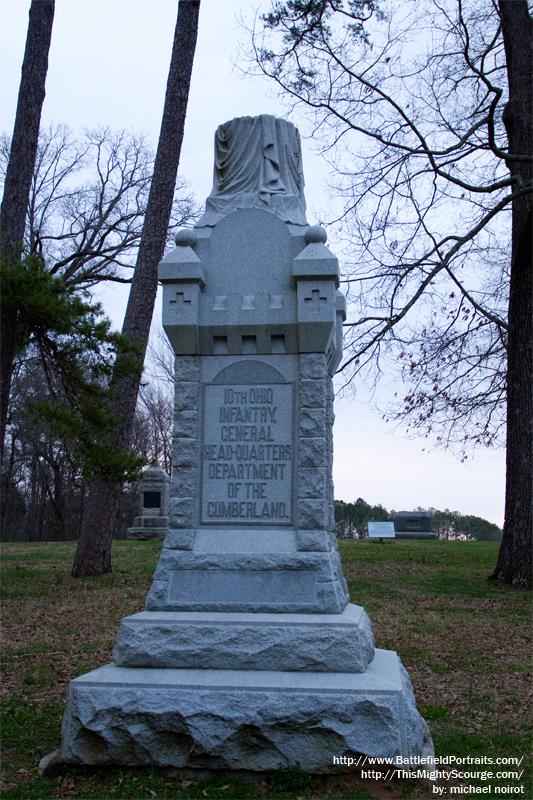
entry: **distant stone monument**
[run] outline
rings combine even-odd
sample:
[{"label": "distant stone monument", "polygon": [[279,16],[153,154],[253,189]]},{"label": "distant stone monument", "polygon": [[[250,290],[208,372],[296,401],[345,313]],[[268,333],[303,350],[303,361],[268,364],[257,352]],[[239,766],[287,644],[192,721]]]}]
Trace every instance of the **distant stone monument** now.
[{"label": "distant stone monument", "polygon": [[299,135],[291,123],[268,116],[226,122],[216,133],[215,182],[203,217],[193,230],[178,232],[175,249],[161,262],[159,274],[163,287],[163,325],[176,353],[173,458],[168,532],[144,611],[123,619],[116,641],[113,663],[71,681],[59,760],[87,764],[156,765],[204,769],[267,770],[296,765],[307,771],[336,772],[334,757],[355,753],[386,757],[431,755],[433,750],[428,728],[416,709],[409,678],[395,652],[374,649],[371,626],[363,608],[350,604],[334,533],[332,468],[333,374],[341,356],[345,302],[338,290],[338,261],[325,246],[326,231],[306,223]]},{"label": "distant stone monument", "polygon": [[139,515],[134,518],[133,525],[127,531],[127,538],[143,540],[158,539],[164,539],[168,531],[168,522],[169,488],[170,478],[164,470],[157,465],[151,465],[144,470],[138,485],[139,497]]},{"label": "distant stone monument", "polygon": [[397,539],[437,539],[436,535],[432,530],[432,512],[414,512],[402,511],[396,513],[393,518]]}]

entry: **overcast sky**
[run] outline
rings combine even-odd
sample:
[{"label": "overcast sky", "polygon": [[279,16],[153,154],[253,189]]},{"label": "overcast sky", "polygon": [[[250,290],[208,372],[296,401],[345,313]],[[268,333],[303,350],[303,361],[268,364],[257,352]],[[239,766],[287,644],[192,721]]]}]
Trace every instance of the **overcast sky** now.
[{"label": "overcast sky", "polygon": [[[156,147],[177,10],[177,0],[93,0],[88,4],[70,0],[57,0],[42,124],[63,123],[79,131],[102,124],[145,132]],[[449,452],[433,450],[427,440],[414,440],[382,421],[364,388],[359,388],[356,399],[343,398],[336,403],[334,478],[337,498],[351,501],[360,497],[396,510],[410,510],[418,506],[444,508],[482,516],[501,525],[503,519],[504,473],[504,451],[477,450],[472,459],[463,465]],[[261,79],[241,78],[233,67],[246,37],[235,21],[242,14],[249,19],[254,7],[266,7],[267,0],[202,0],[199,30],[180,169],[200,203],[204,201],[212,185],[213,134],[218,124],[236,116],[270,113],[286,116],[282,102],[276,97],[270,84]],[[30,0],[3,0],[0,40],[0,131],[12,132]],[[309,223],[314,223],[325,203],[328,166],[313,152],[312,141],[302,140]],[[106,308],[117,328],[121,326],[125,294],[123,288],[116,285],[102,297]],[[379,401],[384,404],[391,389],[390,380]],[[156,325],[161,316],[158,300]]]}]

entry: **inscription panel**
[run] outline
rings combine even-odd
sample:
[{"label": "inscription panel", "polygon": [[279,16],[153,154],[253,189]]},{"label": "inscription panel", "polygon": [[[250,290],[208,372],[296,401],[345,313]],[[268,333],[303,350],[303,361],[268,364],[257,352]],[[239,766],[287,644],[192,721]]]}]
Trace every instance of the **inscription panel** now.
[{"label": "inscription panel", "polygon": [[293,438],[293,387],[289,384],[211,384],[205,386],[202,463],[201,522],[209,524],[286,525],[292,523],[292,482],[294,451]]},{"label": "inscription panel", "polygon": [[157,491],[143,491],[143,507],[146,509],[152,509],[156,508],[159,509],[161,505],[161,492]]},{"label": "inscription panel", "polygon": [[181,603],[199,606],[203,604],[226,604],[230,606],[248,604],[258,607],[262,605],[272,607],[289,603],[296,603],[300,606],[317,605],[317,573],[313,570],[263,570],[183,569],[172,572],[168,597],[170,603]]}]

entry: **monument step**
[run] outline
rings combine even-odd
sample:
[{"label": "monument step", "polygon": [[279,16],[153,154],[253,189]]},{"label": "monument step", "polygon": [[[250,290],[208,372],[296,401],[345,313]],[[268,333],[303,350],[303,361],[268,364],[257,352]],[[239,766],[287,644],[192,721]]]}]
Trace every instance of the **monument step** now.
[{"label": "monument step", "polygon": [[329,614],[158,612],[142,612],[122,619],[113,654],[114,662],[121,667],[145,667],[256,670],[279,671],[364,672],[374,656],[373,637],[370,621],[363,608],[349,604],[341,614]]},{"label": "monument step", "polygon": [[169,519],[167,516],[140,516],[134,518],[131,528],[163,528],[168,529]]},{"label": "monument step", "polygon": [[163,540],[166,535],[166,528],[149,527],[145,528],[135,527],[127,528],[127,533],[126,538],[132,540]]},{"label": "monument step", "polygon": [[57,760],[94,765],[153,765],[195,768],[269,770],[298,765],[302,770],[313,772],[339,772],[333,758],[354,752],[377,757],[415,756],[432,757],[433,751],[428,728],[416,709],[410,681],[396,653],[379,649],[365,673],[340,673],[128,668],[107,665],[71,681],[67,709],[63,725],[63,743]]}]

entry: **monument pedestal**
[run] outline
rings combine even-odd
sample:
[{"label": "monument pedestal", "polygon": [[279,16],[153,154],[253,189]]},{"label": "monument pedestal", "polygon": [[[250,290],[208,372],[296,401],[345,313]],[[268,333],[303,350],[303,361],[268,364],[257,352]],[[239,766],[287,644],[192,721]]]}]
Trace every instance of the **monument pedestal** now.
[{"label": "monument pedestal", "polygon": [[432,539],[436,539],[437,535],[432,530],[432,512],[416,512],[400,511],[395,514],[394,518],[395,534],[397,539],[417,540]]},{"label": "monument pedestal", "polygon": [[341,614],[327,614],[171,612],[141,612],[124,619],[119,630],[113,654],[116,666],[242,670],[344,672],[364,672],[374,655],[373,636],[369,620],[363,608],[349,604]]},{"label": "monument pedestal", "polygon": [[257,670],[129,668],[107,665],[72,681],[64,724],[61,760],[92,765],[117,764],[132,766],[145,765],[259,771],[276,769],[298,764],[303,771],[326,773],[340,771],[333,758],[356,752],[378,757],[429,756],[433,751],[427,726],[417,712],[409,679],[396,653],[378,649],[365,672],[308,672]]},{"label": "monument pedestal", "polygon": [[432,755],[432,744],[427,726],[418,713],[408,677],[396,653],[374,649],[370,623],[363,609],[350,603],[334,534],[333,455],[333,391],[331,378],[341,357],[345,301],[338,291],[338,261],[325,246],[325,230],[306,225],[298,133],[289,123],[269,117],[236,120],[219,128],[214,188],[206,213],[195,229],[177,234],[177,247],[160,264],[159,275],[163,285],[163,325],[175,352],[175,408],[169,527],[144,611],[122,620],[111,664],[71,681],[59,760],[89,764],[154,765],[206,769],[268,770],[298,765],[305,771],[338,771],[333,759],[351,753],[383,757]]}]

